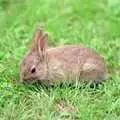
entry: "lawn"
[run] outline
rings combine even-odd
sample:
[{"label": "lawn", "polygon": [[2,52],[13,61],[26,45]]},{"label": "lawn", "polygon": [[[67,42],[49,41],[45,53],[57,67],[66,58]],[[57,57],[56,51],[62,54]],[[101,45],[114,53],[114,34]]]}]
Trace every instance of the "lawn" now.
[{"label": "lawn", "polygon": [[[118,0],[52,0],[1,0],[0,3],[0,120],[120,120],[120,1]],[[64,85],[44,86],[39,84],[33,85],[28,85],[18,84],[19,78],[19,64],[24,55],[31,43],[32,35],[36,27],[41,22],[44,26],[45,31],[47,31],[49,35],[48,46],[55,46],[69,44],[82,44],[85,46],[94,50],[99,54],[104,57],[106,66],[108,71],[106,81],[96,87],[95,86],[91,88],[90,85],[77,84],[73,85]],[[62,109],[62,103],[64,104]],[[59,101],[61,101],[60,105]]]}]

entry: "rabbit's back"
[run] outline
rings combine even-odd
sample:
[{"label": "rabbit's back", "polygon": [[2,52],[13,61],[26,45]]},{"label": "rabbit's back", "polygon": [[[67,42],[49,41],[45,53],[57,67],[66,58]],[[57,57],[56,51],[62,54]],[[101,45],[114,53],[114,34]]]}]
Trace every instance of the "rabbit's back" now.
[{"label": "rabbit's back", "polygon": [[[67,46],[52,48],[48,49],[47,52],[50,59],[51,72],[52,71],[54,71],[53,73],[57,74],[57,70],[59,75],[60,73],[65,77],[66,75],[70,77],[74,76],[78,79],[83,80],[83,79],[87,81],[90,80],[97,82],[99,82],[104,79],[105,70],[104,61],[103,63],[103,58],[99,56],[94,52],[89,49],[82,46],[74,45],[67,45]],[[54,69],[54,67],[55,68],[55,72]]]}]

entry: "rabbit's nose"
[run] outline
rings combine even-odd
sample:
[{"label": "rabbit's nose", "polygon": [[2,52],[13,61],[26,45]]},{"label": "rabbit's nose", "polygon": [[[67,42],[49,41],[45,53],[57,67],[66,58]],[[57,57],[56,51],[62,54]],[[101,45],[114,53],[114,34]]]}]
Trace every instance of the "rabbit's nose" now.
[{"label": "rabbit's nose", "polygon": [[21,77],[20,79],[20,83],[24,83],[27,82],[28,79],[24,78],[26,77]]},{"label": "rabbit's nose", "polygon": [[24,79],[20,79],[20,83],[23,84],[28,82],[28,81]]},{"label": "rabbit's nose", "polygon": [[24,72],[22,78],[25,79],[27,78],[27,74],[25,73]]},{"label": "rabbit's nose", "polygon": [[24,73],[23,72],[20,76],[20,83],[24,83],[22,82],[26,81],[26,74]]}]

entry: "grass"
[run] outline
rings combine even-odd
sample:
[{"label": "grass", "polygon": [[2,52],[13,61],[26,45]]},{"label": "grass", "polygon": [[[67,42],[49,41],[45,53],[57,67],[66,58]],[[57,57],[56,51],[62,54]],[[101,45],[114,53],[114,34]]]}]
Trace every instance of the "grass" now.
[{"label": "grass", "polygon": [[[73,120],[120,120],[120,4],[119,0],[90,0],[63,0],[59,1],[55,0],[24,0],[26,1],[13,0],[6,2],[3,0],[0,3],[0,59],[0,120]],[[105,82],[97,87],[90,88],[90,85],[64,85],[62,86],[58,85],[47,87],[40,85],[19,85],[15,83],[19,80],[19,63],[31,43],[32,34],[35,28],[38,23],[43,23],[46,31],[49,33],[49,40],[48,42],[49,46],[52,46],[68,44],[83,44],[87,47],[93,49],[102,56],[104,57],[106,65],[108,69],[108,77]],[[56,106],[57,101],[61,101],[62,99],[68,108],[74,107],[75,111],[70,112],[67,110],[59,111]]]}]

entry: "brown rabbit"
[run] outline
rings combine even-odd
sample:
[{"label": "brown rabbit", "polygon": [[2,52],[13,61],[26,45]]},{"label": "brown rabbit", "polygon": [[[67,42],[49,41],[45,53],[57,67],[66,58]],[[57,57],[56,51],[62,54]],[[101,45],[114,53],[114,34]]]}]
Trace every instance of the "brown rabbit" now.
[{"label": "brown rabbit", "polygon": [[38,28],[35,32],[33,36],[33,40],[32,45],[27,54],[22,61],[20,67],[20,72],[21,82],[32,82],[39,81],[45,83],[52,83],[61,82],[68,81],[66,82],[72,81],[76,82],[76,80],[79,81],[92,82],[99,83],[103,81],[105,77],[105,68],[103,58],[99,56],[94,52],[82,46],[78,45],[68,45],[60,47],[51,48],[47,49],[46,47],[47,47],[48,34],[43,32],[42,29],[43,28]]}]

